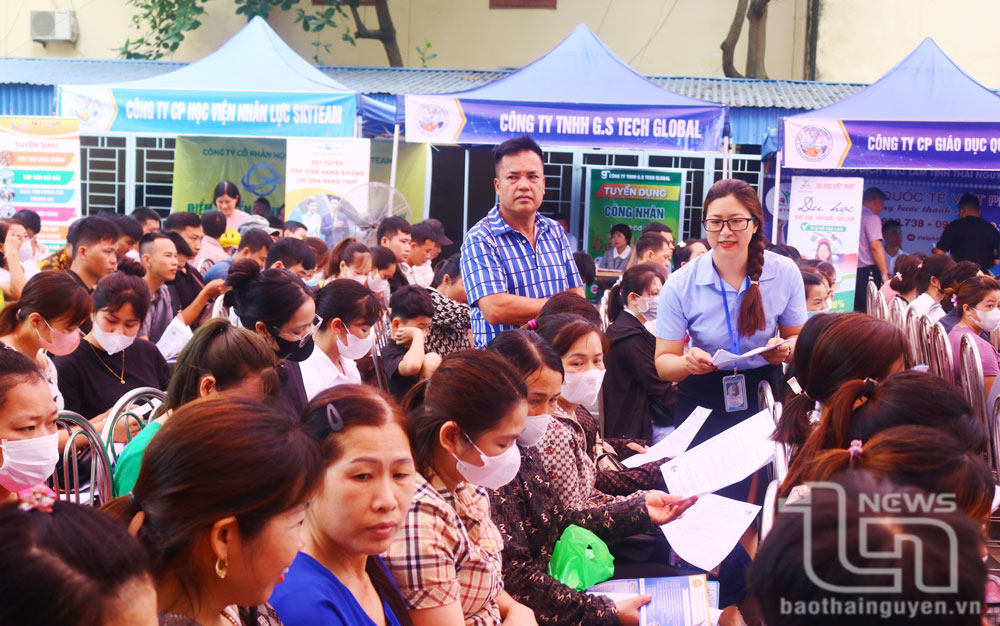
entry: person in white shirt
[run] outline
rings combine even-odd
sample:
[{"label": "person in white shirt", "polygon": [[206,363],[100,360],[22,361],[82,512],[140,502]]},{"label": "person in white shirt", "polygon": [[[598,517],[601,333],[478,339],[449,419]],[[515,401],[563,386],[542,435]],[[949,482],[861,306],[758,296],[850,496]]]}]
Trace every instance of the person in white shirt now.
[{"label": "person in white shirt", "polygon": [[412,226],[412,243],[409,255],[404,265],[403,270],[410,284],[415,284],[426,288],[430,287],[434,277],[433,262],[440,254],[443,246],[452,245],[452,240],[446,236],[441,222],[431,217]]},{"label": "person in white shirt", "polygon": [[895,262],[900,257],[910,253],[901,248],[902,238],[901,224],[899,220],[891,219],[885,222],[882,227],[883,238],[887,267],[887,272],[891,277],[895,272]]},{"label": "person in white shirt", "polygon": [[632,237],[632,232],[630,226],[623,224],[616,224],[611,227],[610,238],[612,247],[603,254],[599,264],[602,269],[619,270],[624,271],[628,265],[632,252],[630,245]]},{"label": "person in white shirt", "polygon": [[917,288],[919,295],[910,303],[908,308],[915,310],[918,315],[928,315],[933,322],[937,322],[947,314],[940,304],[947,296],[941,276],[956,263],[948,254],[934,254],[923,260],[917,274]]},{"label": "person in white shirt", "polygon": [[362,384],[362,379],[355,361],[369,354],[372,346],[371,328],[382,316],[383,310],[376,297],[367,287],[356,280],[341,278],[329,282],[316,292],[316,314],[322,320],[314,338],[316,348],[300,365],[306,396],[310,400],[322,391],[341,384]]}]

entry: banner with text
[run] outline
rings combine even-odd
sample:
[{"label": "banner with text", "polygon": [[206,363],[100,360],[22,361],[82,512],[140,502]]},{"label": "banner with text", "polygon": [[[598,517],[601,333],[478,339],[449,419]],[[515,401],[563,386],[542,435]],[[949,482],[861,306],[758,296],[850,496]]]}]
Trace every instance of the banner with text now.
[{"label": "banner with text", "polygon": [[262,91],[228,91],[146,90],[93,85],[69,85],[58,87],[58,108],[62,116],[79,119],[81,133],[100,135],[110,133],[158,133],[186,135],[300,137],[350,137],[354,135],[357,106],[355,94],[330,92],[306,93],[277,93]]},{"label": "banner with text", "polygon": [[214,208],[213,191],[220,181],[228,180],[237,184],[241,193],[239,209],[249,213],[257,197],[265,197],[276,210],[285,200],[285,141],[280,139],[209,137],[177,137],[175,146],[172,211],[192,211],[200,214],[205,210]]},{"label": "banner with text", "polygon": [[788,244],[798,249],[805,258],[818,259],[832,263],[836,267],[838,280],[834,288],[835,292],[830,312],[845,312],[853,309],[864,179],[860,178],[794,176],[790,182]]},{"label": "banner with text", "polygon": [[596,147],[675,149],[690,151],[719,151],[721,147],[725,110],[723,106],[663,107],[647,105],[575,105],[568,103],[555,103],[467,100],[446,96],[406,94],[402,99],[405,105],[405,135],[407,141],[438,143],[477,143],[494,144],[528,133],[541,145]]},{"label": "banner with text", "polygon": [[813,169],[848,168],[935,169],[1000,170],[1000,122],[944,122],[845,120],[789,117],[784,119],[783,166]]},{"label": "banner with text", "polygon": [[37,236],[37,241],[53,251],[64,244],[69,224],[81,215],[80,160],[80,144],[77,120],[49,117],[0,117],[0,217],[6,218],[25,208],[38,212],[42,222],[41,231]]},{"label": "banner with text", "polygon": [[355,205],[352,210],[337,209],[341,199],[350,190],[369,182],[371,151],[369,139],[288,139],[288,148],[286,193],[285,197],[286,219],[300,222],[306,226],[308,235],[321,238],[331,246],[347,236],[358,236],[366,215],[365,196],[360,199],[354,198]]}]

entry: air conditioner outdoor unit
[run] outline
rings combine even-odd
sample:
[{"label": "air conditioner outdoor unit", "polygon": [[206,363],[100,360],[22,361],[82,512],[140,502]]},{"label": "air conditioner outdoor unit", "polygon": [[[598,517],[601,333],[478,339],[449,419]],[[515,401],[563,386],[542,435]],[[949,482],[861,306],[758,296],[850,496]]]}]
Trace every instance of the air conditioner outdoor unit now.
[{"label": "air conditioner outdoor unit", "polygon": [[78,33],[78,29],[75,11],[71,10],[42,10],[30,12],[30,35],[32,40],[40,42],[44,44],[48,42],[76,42]]}]

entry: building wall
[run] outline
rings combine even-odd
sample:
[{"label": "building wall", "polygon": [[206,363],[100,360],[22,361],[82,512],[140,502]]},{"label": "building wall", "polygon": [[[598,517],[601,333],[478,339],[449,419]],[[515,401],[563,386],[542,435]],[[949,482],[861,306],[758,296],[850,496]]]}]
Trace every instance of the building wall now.
[{"label": "building wall", "polygon": [[[489,9],[489,0],[389,0],[401,52],[408,67],[421,65],[415,48],[429,40],[433,46],[429,52],[439,54],[428,66],[443,68],[484,69],[519,67],[549,51],[579,23],[587,24],[611,49],[643,74],[662,75],[722,76],[720,47],[733,17],[736,0],[557,0],[557,9]],[[122,0],[3,0],[0,4],[0,53],[12,57],[52,57],[117,58],[117,48],[138,34],[131,21],[131,11]],[[772,0],[768,18],[766,67],[771,78],[804,78],[805,35],[808,0]],[[318,50],[322,64],[387,66],[386,56],[379,41],[359,40],[356,47],[339,40],[342,31],[319,33],[321,42],[333,42],[330,55],[311,44],[318,39],[294,24],[294,10],[273,12],[269,24],[301,55],[311,60]],[[212,0],[206,4],[201,27],[188,35],[175,55],[167,60],[194,61],[213,50],[246,23],[235,14],[232,0]],[[32,8],[76,9],[81,34],[76,44],[51,43],[44,47],[29,38],[29,13]],[[746,22],[736,54],[736,67],[745,68]],[[374,8],[361,8],[369,28],[377,27]],[[298,7],[311,9],[310,0],[300,0]]]},{"label": "building wall", "polygon": [[991,88],[1000,87],[1000,64],[995,63],[1000,51],[1000,40],[996,36],[996,27],[1000,20],[1000,3],[990,0],[821,0],[817,45],[817,81],[872,83],[898,63],[926,37],[930,37],[961,67],[975,79]]}]

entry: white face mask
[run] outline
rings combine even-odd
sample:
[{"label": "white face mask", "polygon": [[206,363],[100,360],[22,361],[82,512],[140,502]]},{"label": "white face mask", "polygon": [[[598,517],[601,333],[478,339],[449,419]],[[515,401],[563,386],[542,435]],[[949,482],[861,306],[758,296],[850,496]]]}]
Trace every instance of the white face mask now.
[{"label": "white face mask", "polygon": [[520,468],[521,459],[520,452],[515,444],[499,455],[492,457],[486,455],[463,433],[479,454],[484,465],[477,466],[461,460],[453,452],[452,456],[456,459],[456,470],[470,483],[490,489],[499,489],[513,480]]},{"label": "white face mask", "polygon": [[647,297],[637,296],[634,306],[638,312],[639,311],[647,321],[656,319],[658,306],[658,296]]},{"label": "white face mask", "polygon": [[42,483],[52,475],[59,457],[58,446],[58,432],[50,435],[23,440],[0,440],[3,457],[3,464],[0,468],[0,486],[12,492],[31,488]]},{"label": "white face mask", "polygon": [[351,360],[356,360],[362,358],[368,353],[372,346],[371,337],[371,331],[365,338],[359,338],[348,330],[346,331],[347,341],[345,345],[338,336],[337,341],[337,346],[340,355]]},{"label": "white face mask", "polygon": [[128,348],[135,341],[135,336],[129,336],[116,332],[107,332],[100,328],[99,324],[95,320],[92,330],[95,338],[103,349],[110,355],[116,354]]},{"label": "white face mask", "polygon": [[978,325],[983,331],[992,332],[1000,328],[1000,308],[996,308],[988,311],[984,311],[976,309],[975,312],[979,319]]},{"label": "white face mask", "polygon": [[565,374],[565,380],[562,386],[561,395],[565,400],[571,403],[587,406],[591,405],[596,401],[602,385],[606,370],[594,368],[583,372],[573,372]]},{"label": "white face mask", "polygon": [[388,282],[377,273],[368,280],[368,286],[371,291],[375,293],[381,293],[388,289]]},{"label": "white face mask", "polygon": [[542,439],[546,432],[551,416],[547,414],[535,416],[528,416],[524,430],[517,438],[517,443],[522,446],[527,447],[535,446]]}]

